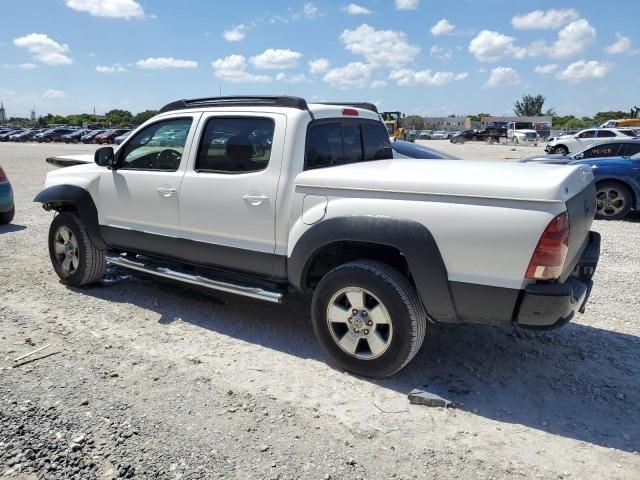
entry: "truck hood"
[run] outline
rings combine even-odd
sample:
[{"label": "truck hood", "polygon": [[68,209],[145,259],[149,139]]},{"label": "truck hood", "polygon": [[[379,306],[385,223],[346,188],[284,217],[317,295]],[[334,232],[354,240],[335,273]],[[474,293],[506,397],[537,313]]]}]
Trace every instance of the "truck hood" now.
[{"label": "truck hood", "polygon": [[77,165],[94,163],[94,154],[79,154],[77,155],[69,155],[49,157],[46,158],[46,162],[55,166],[60,167],[67,167]]},{"label": "truck hood", "polygon": [[416,195],[428,197],[458,197],[547,202],[563,202],[577,194],[593,181],[591,167],[580,165],[557,165],[511,162],[427,160],[421,159],[394,159],[359,163],[305,171],[297,176],[295,182],[296,191],[316,195],[345,196],[345,192],[375,193],[377,197]]},{"label": "truck hood", "polygon": [[530,133],[536,134],[537,132],[536,130],[530,129],[518,129],[516,130],[512,130],[514,131],[512,132],[525,134]]}]

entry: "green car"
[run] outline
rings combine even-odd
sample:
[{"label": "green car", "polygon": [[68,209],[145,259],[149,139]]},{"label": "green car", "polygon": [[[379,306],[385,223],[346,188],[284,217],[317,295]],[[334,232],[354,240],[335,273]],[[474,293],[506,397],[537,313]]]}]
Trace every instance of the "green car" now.
[{"label": "green car", "polygon": [[0,166],[0,225],[7,224],[11,222],[14,218],[15,210],[12,187],[3,169]]}]

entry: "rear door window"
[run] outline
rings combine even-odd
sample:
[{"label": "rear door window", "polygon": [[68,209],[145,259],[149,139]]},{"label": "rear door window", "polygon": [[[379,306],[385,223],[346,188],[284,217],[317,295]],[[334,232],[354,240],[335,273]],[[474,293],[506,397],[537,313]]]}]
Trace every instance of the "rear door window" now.
[{"label": "rear door window", "polygon": [[308,132],[306,150],[305,169],[313,169],[353,163],[369,160],[391,159],[393,156],[386,127],[381,122],[369,121],[321,121],[310,126]]},{"label": "rear door window", "polygon": [[638,143],[631,143],[625,144],[627,148],[623,151],[625,152],[619,152],[623,155],[629,157],[637,154],[640,153],[640,142],[636,142]]},{"label": "rear door window", "polygon": [[208,120],[200,143],[196,164],[196,171],[210,173],[240,174],[260,171],[266,169],[270,161],[275,125],[273,119],[261,117],[213,117]]},{"label": "rear door window", "polygon": [[607,137],[607,138],[611,137],[615,137],[617,135],[613,132],[608,130],[600,130],[602,131],[598,131],[598,133],[597,137],[599,138],[603,138]]}]

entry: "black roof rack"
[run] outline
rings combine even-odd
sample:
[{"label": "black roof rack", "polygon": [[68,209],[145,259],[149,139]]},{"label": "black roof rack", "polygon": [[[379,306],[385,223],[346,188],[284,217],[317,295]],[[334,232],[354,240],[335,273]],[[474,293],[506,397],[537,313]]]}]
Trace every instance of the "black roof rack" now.
[{"label": "black roof rack", "polygon": [[235,106],[274,106],[296,108],[302,110],[308,110],[307,102],[303,98],[288,96],[225,96],[223,97],[211,97],[192,99],[184,99],[171,102],[160,109],[159,113],[175,110],[208,107]]},{"label": "black roof rack", "polygon": [[312,102],[315,103],[324,105],[343,106],[347,106],[369,110],[378,113],[378,109],[374,104],[366,102]]}]

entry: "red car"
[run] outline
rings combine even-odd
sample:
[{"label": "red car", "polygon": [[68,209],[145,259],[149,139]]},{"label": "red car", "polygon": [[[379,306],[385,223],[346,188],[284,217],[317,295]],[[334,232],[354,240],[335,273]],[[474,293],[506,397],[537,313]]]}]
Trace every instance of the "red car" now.
[{"label": "red car", "polygon": [[119,136],[130,130],[128,129],[110,129],[96,136],[94,140],[96,144],[109,144],[114,143],[114,139]]}]

